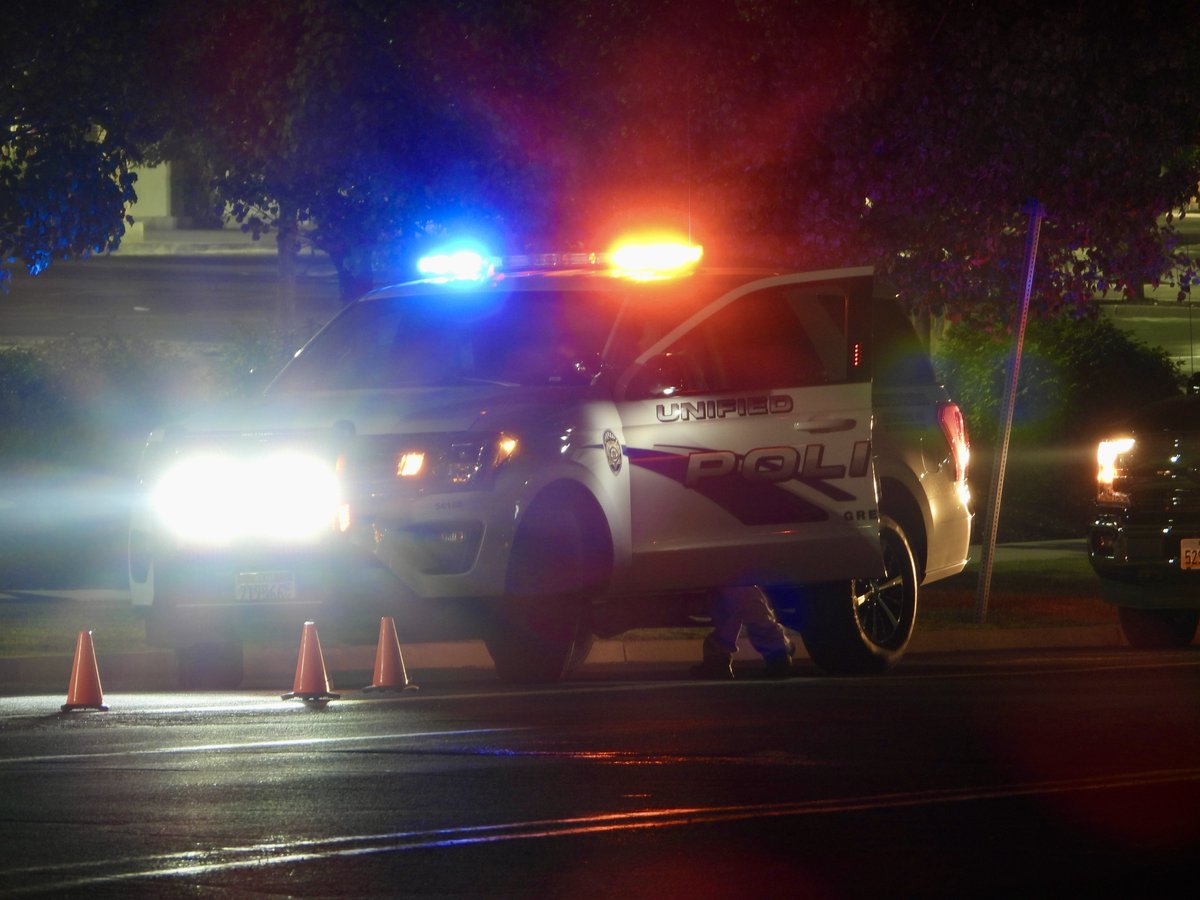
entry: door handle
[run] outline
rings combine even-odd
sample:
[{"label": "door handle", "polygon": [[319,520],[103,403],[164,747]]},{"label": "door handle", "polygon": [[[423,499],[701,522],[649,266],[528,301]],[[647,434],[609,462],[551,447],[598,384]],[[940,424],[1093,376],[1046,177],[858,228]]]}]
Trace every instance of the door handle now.
[{"label": "door handle", "polygon": [[832,433],[852,430],[857,424],[855,419],[823,418],[818,418],[793,423],[793,428],[797,431],[804,431],[816,434]]}]

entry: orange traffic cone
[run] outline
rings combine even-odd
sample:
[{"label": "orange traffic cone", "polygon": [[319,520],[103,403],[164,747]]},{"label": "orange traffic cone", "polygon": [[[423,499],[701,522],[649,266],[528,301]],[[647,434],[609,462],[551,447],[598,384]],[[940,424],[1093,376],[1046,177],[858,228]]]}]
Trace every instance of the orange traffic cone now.
[{"label": "orange traffic cone", "polygon": [[409,681],[402,655],[393,617],[382,617],[381,622],[372,684],[362,689],[366,692],[377,691],[392,691],[415,690],[418,686]]},{"label": "orange traffic cone", "polygon": [[79,632],[66,702],[61,708],[62,713],[80,709],[95,709],[106,712],[109,708],[104,704],[98,669],[93,646],[91,631]]},{"label": "orange traffic cone", "polygon": [[325,666],[315,623],[307,620],[303,627],[302,639],[292,692],[281,695],[284,700],[298,698],[308,701],[321,701],[340,698],[340,694],[332,693],[328,675]]}]

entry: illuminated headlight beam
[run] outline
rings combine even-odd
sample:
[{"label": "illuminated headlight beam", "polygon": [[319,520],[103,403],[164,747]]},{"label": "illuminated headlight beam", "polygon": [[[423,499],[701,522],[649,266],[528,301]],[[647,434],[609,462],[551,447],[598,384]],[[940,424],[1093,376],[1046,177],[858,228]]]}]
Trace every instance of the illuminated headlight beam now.
[{"label": "illuminated headlight beam", "polygon": [[248,459],[216,454],[195,456],[182,459],[164,473],[152,494],[152,504],[165,528],[181,540],[204,544],[224,544],[241,539],[260,539],[284,542],[299,542],[315,539],[332,528],[342,499],[333,464],[322,459],[298,453],[276,453]]}]

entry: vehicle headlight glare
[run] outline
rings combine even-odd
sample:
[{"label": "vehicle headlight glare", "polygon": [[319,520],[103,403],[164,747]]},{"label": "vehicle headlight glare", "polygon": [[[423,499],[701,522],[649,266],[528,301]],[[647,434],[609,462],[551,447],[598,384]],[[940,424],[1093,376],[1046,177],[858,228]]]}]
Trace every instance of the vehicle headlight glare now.
[{"label": "vehicle headlight glare", "polygon": [[397,456],[396,469],[396,476],[402,478],[413,478],[419,476],[424,469],[425,455],[422,451],[405,451]]},{"label": "vehicle headlight glare", "polygon": [[243,538],[287,542],[311,540],[332,529],[341,503],[341,494],[332,463],[303,454],[279,453],[247,460],[214,454],[185,458],[164,473],[153,494],[152,503],[166,529],[181,539],[195,543],[223,544]]}]

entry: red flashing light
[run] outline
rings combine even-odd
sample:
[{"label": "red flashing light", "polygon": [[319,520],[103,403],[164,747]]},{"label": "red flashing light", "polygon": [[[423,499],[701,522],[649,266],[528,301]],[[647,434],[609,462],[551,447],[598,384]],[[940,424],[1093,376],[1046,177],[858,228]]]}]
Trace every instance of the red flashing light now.
[{"label": "red flashing light", "polygon": [[612,248],[607,257],[617,276],[637,280],[654,280],[687,274],[698,264],[704,252],[701,246],[667,236],[652,236],[648,235],[625,239]]}]

